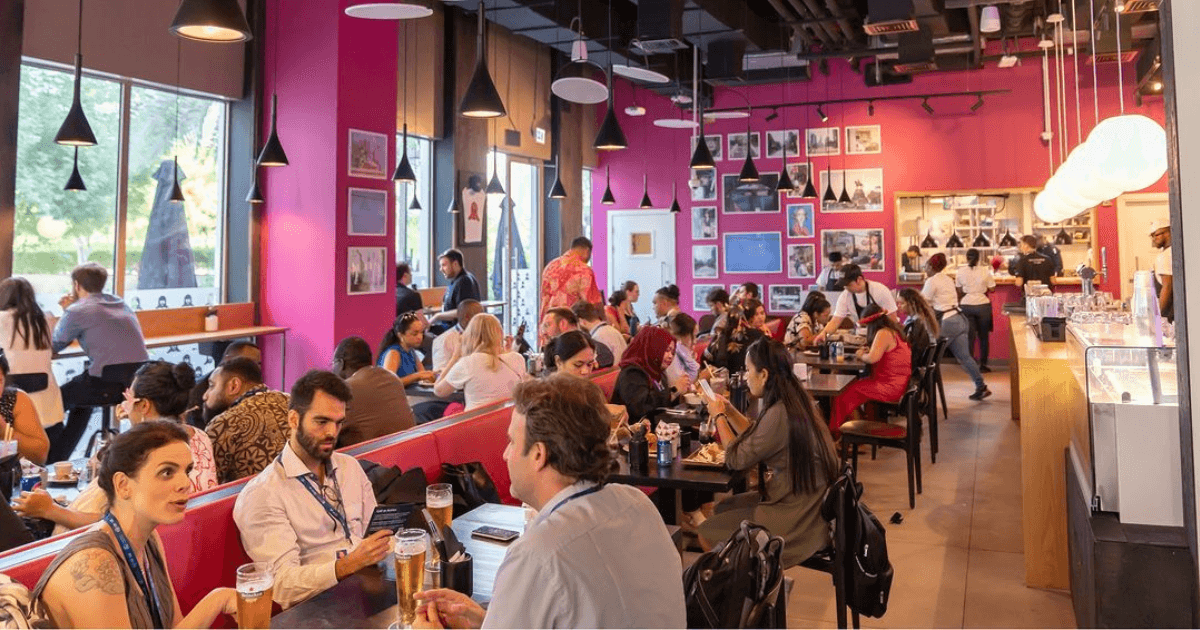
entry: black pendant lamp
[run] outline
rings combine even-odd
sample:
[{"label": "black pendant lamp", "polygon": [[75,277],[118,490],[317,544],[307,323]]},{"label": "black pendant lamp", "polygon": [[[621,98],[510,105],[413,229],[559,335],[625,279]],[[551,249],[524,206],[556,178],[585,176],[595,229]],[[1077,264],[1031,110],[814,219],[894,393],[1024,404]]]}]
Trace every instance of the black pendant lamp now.
[{"label": "black pendant lamp", "polygon": [[980,247],[984,248],[991,247],[990,239],[985,235],[981,232],[977,236],[972,243],[972,247],[980,248]]},{"label": "black pendant lamp", "polygon": [[460,116],[472,118],[495,118],[507,115],[507,111],[490,76],[484,52],[485,48],[484,25],[485,19],[483,1],[480,0],[478,10],[477,44],[476,49],[477,57],[474,73],[459,107]]},{"label": "black pendant lamp", "polygon": [[606,188],[601,203],[605,205],[611,205],[615,204],[615,198],[611,189],[610,178],[610,167],[606,165]]},{"label": "black pendant lamp", "polygon": [[1060,231],[1056,235],[1053,242],[1057,245],[1070,245],[1073,243],[1073,239],[1071,235],[1064,230],[1066,229],[1060,228]]},{"label": "black pendant lamp", "polygon": [[412,201],[409,206],[409,210],[421,210],[422,208],[417,196],[414,191]]},{"label": "black pendant lamp", "polygon": [[78,156],[79,148],[75,147],[73,170],[64,188],[67,191],[85,191],[87,190],[78,168]]},{"label": "black pendant lamp", "polygon": [[246,197],[246,201],[252,204],[260,204],[265,203],[265,199],[262,195],[258,180],[257,169],[252,179],[252,185]]},{"label": "black pendant lamp", "polygon": [[[690,165],[691,169],[715,169],[715,162],[714,157],[705,140],[705,120],[703,108],[703,100],[698,94],[696,100],[699,117],[699,132],[698,141],[692,155]],[[700,80],[703,81],[703,66],[700,70],[701,74]]]},{"label": "black pendant lamp", "polygon": [[825,203],[834,203],[838,201],[837,195],[833,192],[831,182],[831,172],[827,167],[826,178],[827,187],[822,198]]},{"label": "black pendant lamp", "polygon": [[185,202],[185,198],[179,182],[178,164],[177,155],[173,159],[173,184],[171,194],[168,200],[181,203]]},{"label": "black pendant lamp", "polygon": [[851,203],[851,199],[848,193],[846,185],[846,177],[845,170],[842,171],[843,177],[843,187],[840,195],[838,198],[839,203],[848,205]]},{"label": "black pendant lamp", "polygon": [[812,167],[811,160],[807,160],[807,181],[801,196],[802,198],[811,199],[816,199],[818,194],[813,183],[814,176],[814,172]]},{"label": "black pendant lamp", "polygon": [[1011,234],[1010,230],[1006,229],[1005,235],[1001,239],[999,242],[999,247],[1016,247],[1018,243],[1017,239]]},{"label": "black pendant lamp", "polygon": [[231,43],[249,41],[252,36],[247,20],[237,0],[182,0],[168,30],[181,38],[197,41]]},{"label": "black pendant lamp", "polygon": [[402,155],[392,176],[393,181],[411,183],[415,183],[416,179],[415,171],[412,167],[407,155],[407,123],[403,125],[402,141],[403,145]]},{"label": "black pendant lamp", "polygon": [[961,248],[966,247],[964,243],[957,233],[958,232],[954,231],[948,240],[946,244],[946,248]]},{"label": "black pendant lamp", "polygon": [[560,155],[556,157],[555,168],[556,178],[548,197],[552,199],[564,199],[567,197],[567,193],[561,179]]},{"label": "black pendant lamp", "polygon": [[783,165],[781,169],[776,190],[777,193],[789,192],[793,192],[796,187],[788,172],[787,165],[787,156],[786,152],[787,146],[786,131],[785,134],[783,152]]},{"label": "black pendant lamp", "polygon": [[647,177],[644,173],[644,194],[639,207],[643,209],[648,209],[653,208],[653,204],[648,194],[648,186]]},{"label": "black pendant lamp", "polygon": [[609,151],[624,149],[628,146],[626,137],[622,130],[616,117],[612,81],[611,61],[608,72],[608,103],[607,112],[601,127],[594,141],[594,148],[598,150]]},{"label": "black pendant lamp", "polygon": [[681,213],[681,207],[678,200],[677,189],[677,183],[673,183],[673,201],[670,207],[670,213],[677,214]]},{"label": "black pendant lamp", "polygon": [[278,23],[281,15],[279,2],[276,2],[275,33],[273,45],[274,49],[274,69],[271,112],[271,123],[268,138],[258,156],[256,163],[261,166],[276,167],[287,166],[289,162],[278,136],[277,129],[277,95],[275,91],[278,81],[278,46],[279,32]]},{"label": "black pendant lamp", "polygon": [[739,175],[739,182],[756,182],[759,178],[759,172],[753,161],[752,154],[751,137],[750,122],[751,118],[748,114],[747,120],[746,143],[746,157]]},{"label": "black pendant lamp", "polygon": [[495,144],[493,146],[493,176],[485,190],[486,194],[491,195],[505,195],[506,192],[498,178],[497,159],[497,148]]},{"label": "black pendant lamp", "polygon": [[920,248],[925,249],[935,249],[939,247],[938,243],[932,236],[931,231],[927,231],[927,234],[924,240],[920,243]]},{"label": "black pendant lamp", "polygon": [[74,88],[72,104],[66,117],[60,127],[55,137],[55,143],[71,146],[96,146],[97,141],[82,107],[81,100],[82,56],[82,20],[83,0],[79,1],[79,24],[77,34],[77,52],[75,56]]}]

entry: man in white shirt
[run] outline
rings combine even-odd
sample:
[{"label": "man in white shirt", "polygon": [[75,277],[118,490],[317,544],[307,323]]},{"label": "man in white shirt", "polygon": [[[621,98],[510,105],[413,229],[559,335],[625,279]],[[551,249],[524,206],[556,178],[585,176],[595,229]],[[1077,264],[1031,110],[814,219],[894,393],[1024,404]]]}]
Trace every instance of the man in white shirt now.
[{"label": "man in white shirt", "polygon": [[458,323],[435,338],[432,343],[432,370],[436,372],[443,370],[461,343],[463,331],[475,315],[483,312],[483,308],[479,301],[472,299],[465,299],[460,302],[458,308]]},{"label": "man in white shirt", "polygon": [[614,365],[619,363],[627,346],[624,336],[617,329],[606,322],[600,306],[583,301],[578,301],[571,309],[578,319],[580,328],[591,336],[598,343],[605,346],[612,354]]},{"label": "man in white shirt", "polygon": [[[564,307],[556,307],[548,310],[541,323],[539,330],[539,338],[552,339],[566,332],[580,330],[580,321],[572,310]],[[596,348],[596,357],[598,368],[604,368],[612,367],[616,363],[614,350],[605,344],[598,344]]]},{"label": "man in white shirt", "polygon": [[518,540],[510,545],[496,575],[492,599],[487,611],[466,596],[444,588],[420,593],[416,628],[552,628],[684,628],[686,619],[680,560],[659,514],[647,497],[632,486],[604,483],[613,465],[613,455],[605,446],[609,431],[604,397],[594,383],[568,375],[560,374],[520,384],[514,392],[514,405],[504,457],[510,474],[512,495],[539,510]]},{"label": "man in white shirt", "polygon": [[846,319],[857,321],[864,309],[871,304],[878,304],[889,316],[896,320],[898,307],[891,292],[885,285],[867,280],[859,266],[854,263],[841,267],[842,276],[841,285],[844,290],[837,298],[830,321],[826,325],[814,338],[814,343],[823,343],[827,335],[838,330]]},{"label": "man in white shirt", "polygon": [[1173,279],[1171,249],[1171,228],[1169,224],[1151,223],[1150,234],[1153,246],[1157,249],[1161,250],[1154,262],[1153,270],[1156,287],[1158,292],[1160,315],[1173,323]]},{"label": "man in white shirt", "polygon": [[288,419],[293,434],[276,460],[248,483],[238,496],[233,513],[245,550],[253,561],[271,564],[274,581],[273,599],[285,609],[335,585],[341,580],[386,558],[390,532],[385,530],[363,538],[376,504],[371,484],[355,458],[333,452],[351,395],[347,384],[331,372],[311,370],[292,386]]}]

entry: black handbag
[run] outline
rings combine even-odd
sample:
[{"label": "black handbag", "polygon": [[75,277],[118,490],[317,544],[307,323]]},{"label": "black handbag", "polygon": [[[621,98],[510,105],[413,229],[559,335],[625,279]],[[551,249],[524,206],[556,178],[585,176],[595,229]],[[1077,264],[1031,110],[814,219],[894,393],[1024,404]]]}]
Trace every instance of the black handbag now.
[{"label": "black handbag", "polygon": [[454,516],[459,516],[486,503],[501,503],[498,492],[494,483],[481,462],[470,462],[461,464],[441,463],[442,481],[451,485],[454,493]]}]

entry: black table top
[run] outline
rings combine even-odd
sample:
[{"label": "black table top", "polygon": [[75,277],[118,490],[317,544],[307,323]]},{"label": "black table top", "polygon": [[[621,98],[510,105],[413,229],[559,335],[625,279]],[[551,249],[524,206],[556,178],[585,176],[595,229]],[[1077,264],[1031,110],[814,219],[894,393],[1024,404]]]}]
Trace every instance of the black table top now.
[{"label": "black table top", "polygon": [[803,384],[806,390],[814,397],[834,397],[838,395],[857,379],[856,375],[843,373],[825,374],[814,373],[809,375],[808,380]]},{"label": "black table top", "polygon": [[851,355],[846,356],[844,360],[840,361],[836,361],[831,359],[822,359],[817,355],[812,355],[805,353],[801,353],[796,358],[796,362],[806,364],[815,369],[828,370],[839,372],[858,372],[869,368],[870,365]]},{"label": "black table top", "polygon": [[[681,458],[676,457],[670,467],[661,467],[656,464],[654,455],[650,456],[649,465],[645,471],[630,471],[627,455],[623,452],[618,454],[619,470],[608,478],[608,482],[669,489],[720,492],[729,491],[734,486],[735,473],[726,469],[689,467],[683,465]],[[693,446],[698,449],[700,444],[693,442]]]}]

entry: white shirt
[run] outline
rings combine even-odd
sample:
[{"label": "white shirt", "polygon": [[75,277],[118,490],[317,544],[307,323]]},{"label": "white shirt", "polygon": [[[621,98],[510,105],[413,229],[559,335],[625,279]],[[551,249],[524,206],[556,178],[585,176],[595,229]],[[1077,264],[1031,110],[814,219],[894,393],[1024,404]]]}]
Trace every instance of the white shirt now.
[{"label": "white shirt", "polygon": [[463,332],[460,325],[456,325],[434,338],[432,345],[432,370],[439,371],[443,369],[455,352],[460,346]]},{"label": "white shirt", "polygon": [[987,295],[988,290],[994,288],[996,284],[990,266],[984,265],[972,267],[965,265],[959,268],[956,275],[956,285],[963,290],[964,294],[960,304],[967,305],[981,305],[990,304],[990,300]]},{"label": "white shirt", "polygon": [[687,375],[690,381],[694,382],[697,378],[700,367],[699,362],[695,359],[694,349],[688,348],[681,343],[676,343],[676,355],[665,372],[667,383],[673,383],[682,375]]},{"label": "white shirt", "polygon": [[944,273],[940,272],[928,278],[925,283],[921,292],[924,298],[928,301],[935,311],[941,313],[958,308],[957,290],[954,281]]},{"label": "white shirt", "polygon": [[857,312],[855,308],[856,302],[861,308],[867,306],[868,302],[866,293],[870,294],[871,299],[881,307],[885,313],[891,314],[897,311],[897,306],[890,290],[883,284],[867,280],[867,290],[861,297],[848,289],[843,291],[837,298],[833,313],[834,317],[850,318],[857,322]]},{"label": "white shirt", "polygon": [[30,344],[18,334],[14,339],[14,317],[12,308],[0,312],[0,348],[9,361],[9,374],[20,374],[43,373],[48,375],[48,386],[45,390],[31,393],[27,392],[38,414],[41,425],[47,427],[60,423],[64,418],[64,410],[61,393],[51,366],[52,351],[48,342],[46,348],[38,350],[34,344]]},{"label": "white shirt", "polygon": [[500,355],[494,368],[488,366],[494,357],[485,353],[477,352],[460,358],[445,376],[445,380],[456,389],[464,391],[465,409],[468,410],[511,397],[513,388],[525,377],[526,369],[524,357],[515,352],[508,352]]},{"label": "white shirt", "polygon": [[1163,276],[1173,276],[1172,269],[1171,247],[1169,246],[1162,250],[1157,256],[1154,263],[1153,270],[1156,278],[1161,285]]},{"label": "white shirt", "polygon": [[595,341],[604,345],[612,352],[615,366],[620,363],[622,356],[628,345],[620,331],[608,324],[603,322],[591,329],[590,335]]},{"label": "white shirt", "polygon": [[495,577],[493,595],[482,628],[686,628],[686,613],[679,556],[655,507],[639,489],[621,484],[609,484],[592,494],[578,495],[596,486],[589,482],[579,482],[557,493],[542,509],[520,538],[510,545]]},{"label": "white shirt", "polygon": [[316,478],[310,478],[315,489],[334,497],[334,477],[341,492],[344,513],[350,528],[350,542],[342,529],[300,481],[299,476],[312,474],[293,450],[289,441],[275,461],[250,481],[239,494],[232,512],[245,550],[253,561],[271,563],[274,579],[273,600],[287,608],[337,584],[335,565],[338,552],[351,550],[360,543],[376,504],[371,484],[355,458],[334,452],[329,464],[334,474],[325,477],[326,490],[317,487]]}]

